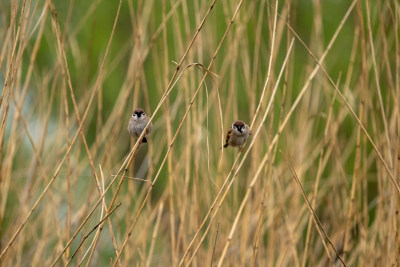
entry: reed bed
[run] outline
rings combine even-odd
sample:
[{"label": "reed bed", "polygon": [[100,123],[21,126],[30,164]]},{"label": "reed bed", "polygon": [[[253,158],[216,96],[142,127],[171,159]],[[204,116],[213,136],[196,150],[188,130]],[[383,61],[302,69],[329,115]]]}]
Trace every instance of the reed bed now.
[{"label": "reed bed", "polygon": [[[400,90],[399,4],[397,0],[333,1],[212,0],[208,1],[167,0],[103,1],[0,0],[0,121],[0,266],[360,266],[400,266],[399,108]],[[131,138],[126,128],[132,111],[141,106],[151,118],[154,127],[148,144],[141,144]],[[228,129],[236,119],[244,120],[253,131],[243,151],[233,148],[221,149]]]}]

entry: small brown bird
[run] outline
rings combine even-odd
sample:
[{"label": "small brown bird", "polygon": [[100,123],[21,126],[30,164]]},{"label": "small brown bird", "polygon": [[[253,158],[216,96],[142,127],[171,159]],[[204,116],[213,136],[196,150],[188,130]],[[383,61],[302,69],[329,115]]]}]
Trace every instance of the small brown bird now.
[{"label": "small brown bird", "polygon": [[[134,110],[134,111],[131,118],[130,118],[128,126],[128,130],[132,137],[136,138],[135,139],[139,138],[139,137],[148,123],[149,119],[146,115],[143,109],[139,108],[138,108]],[[146,133],[142,140],[143,143],[147,143],[147,140],[146,135],[150,134],[152,130],[152,126],[151,122],[148,128],[147,127]]]},{"label": "small brown bird", "polygon": [[236,147],[240,147],[241,151],[243,149],[242,147],[245,142],[251,134],[251,132],[248,125],[246,125],[243,121],[239,120],[233,123],[231,129],[229,129],[226,137],[226,141],[223,147],[225,148],[229,146]]}]

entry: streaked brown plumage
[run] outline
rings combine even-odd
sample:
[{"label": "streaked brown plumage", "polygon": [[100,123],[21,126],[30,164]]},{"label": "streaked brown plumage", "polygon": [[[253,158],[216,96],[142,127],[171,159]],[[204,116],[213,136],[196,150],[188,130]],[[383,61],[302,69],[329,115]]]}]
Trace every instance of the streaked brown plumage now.
[{"label": "streaked brown plumage", "polygon": [[[135,109],[129,121],[128,128],[129,133],[136,139],[140,136],[147,124],[149,120],[149,117],[147,117],[143,109],[139,108],[138,108],[136,109]],[[148,128],[147,127],[146,133],[142,140],[142,143],[147,143],[147,140],[146,135],[150,134],[152,130],[152,126],[151,122]]]},{"label": "streaked brown plumage", "polygon": [[225,148],[229,146],[236,147],[242,147],[245,142],[251,134],[248,124],[247,126],[243,121],[239,120],[233,123],[231,129],[229,129],[226,137],[226,141],[223,147]]}]

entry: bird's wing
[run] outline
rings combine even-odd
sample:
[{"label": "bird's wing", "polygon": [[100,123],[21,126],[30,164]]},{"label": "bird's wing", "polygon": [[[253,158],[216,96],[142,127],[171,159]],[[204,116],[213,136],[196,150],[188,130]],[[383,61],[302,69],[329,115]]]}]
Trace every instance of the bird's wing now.
[{"label": "bird's wing", "polygon": [[226,141],[223,147],[227,147],[229,144],[229,140],[232,133],[232,129],[229,129],[226,137]]}]

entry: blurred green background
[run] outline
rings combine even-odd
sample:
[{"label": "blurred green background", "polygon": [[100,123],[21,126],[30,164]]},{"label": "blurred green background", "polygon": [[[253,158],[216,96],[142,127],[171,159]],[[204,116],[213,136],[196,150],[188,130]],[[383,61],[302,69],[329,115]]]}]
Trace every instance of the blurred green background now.
[{"label": "blurred green background", "polygon": [[[97,89],[82,128],[98,178],[102,165],[107,186],[134,144],[125,129],[133,108],[141,106],[152,116],[179,62],[210,6],[211,1],[163,0],[123,0],[109,51],[102,67],[120,1],[97,0],[91,1],[0,1],[0,85],[9,82],[7,87],[2,86],[1,119],[5,122],[1,135],[1,244],[3,248],[47,184],[66,152],[69,141],[79,128],[55,28],[60,27],[73,92],[81,119],[88,105],[90,96]],[[208,77],[193,104],[188,117],[178,135],[168,163],[162,168],[163,158],[205,71],[194,67],[188,69],[177,82],[168,98],[154,118],[154,130],[148,146],[140,149],[128,176],[152,181],[161,167],[160,173],[142,217],[151,218],[151,223],[140,221],[138,228],[154,226],[160,202],[169,200],[162,217],[160,240],[155,249],[161,261],[176,264],[204,216],[231,166],[238,151],[228,150],[222,154],[219,149],[227,130],[236,118],[252,123],[266,81],[272,52],[270,79],[260,112],[254,121],[253,131],[261,124],[261,130],[253,150],[239,173],[244,178],[236,182],[221,215],[225,239],[243,197],[284,117],[290,110],[316,64],[314,59],[284,23],[288,23],[319,60],[353,2],[334,0],[309,0],[279,1],[275,46],[271,48],[276,1],[263,0],[249,1],[243,2],[230,30],[210,70],[218,76]],[[393,187],[371,145],[326,77],[319,71],[300,101],[278,141],[270,168],[259,181],[249,208],[255,213],[262,195],[274,191],[265,197],[268,204],[282,201],[281,206],[273,205],[279,211],[263,214],[264,229],[261,233],[265,254],[259,256],[267,261],[267,253],[277,256],[268,263],[279,265],[280,252],[270,252],[269,238],[279,238],[268,220],[288,210],[294,213],[297,234],[294,245],[301,255],[308,230],[305,205],[291,178],[287,165],[277,151],[290,154],[303,179],[305,189],[311,196],[318,173],[322,176],[316,211],[328,226],[331,235],[338,236],[351,229],[354,242],[347,250],[350,264],[361,264],[367,260],[357,253],[364,248],[357,245],[360,240],[372,242],[370,252],[384,243],[399,243],[388,237],[394,233],[398,219],[389,216],[398,203]],[[322,65],[357,114],[376,143],[391,171],[397,175],[397,163],[399,80],[399,52],[398,1],[369,1],[369,13],[365,1],[357,1]],[[14,265],[50,263],[66,243],[73,231],[92,207],[99,195],[83,140],[79,136],[56,180],[42,202],[51,201],[51,205],[40,204],[30,220],[17,248],[12,247],[5,262]],[[206,20],[180,69],[195,62],[208,67],[240,0],[218,0]],[[112,219],[118,245],[122,242],[148,187],[144,182],[123,183],[117,201],[124,203]],[[296,39],[283,78],[279,82],[273,108],[264,123],[261,118],[269,100],[292,38]],[[92,263],[108,264],[115,255],[108,230],[103,230],[97,257]],[[324,254],[316,233],[311,242],[309,266],[325,266],[319,260]],[[176,225],[183,225],[184,217],[196,219],[176,237],[181,246],[173,247],[172,220],[167,216],[176,216]],[[141,231],[148,236],[134,245],[145,251],[150,250],[152,227]],[[375,227],[388,219],[386,240],[375,241],[380,234]],[[374,259],[388,257],[387,264],[397,245],[387,245]],[[210,260],[213,240],[210,234],[206,240],[208,250],[200,252],[199,258]],[[46,251],[35,254],[31,239],[42,239]],[[127,262],[144,263],[146,258],[135,251],[126,258]],[[270,181],[274,175],[282,176],[283,201],[275,183]],[[353,184],[356,188],[354,214],[348,213]],[[46,233],[46,225],[52,225],[52,215],[57,225],[59,234]],[[318,172],[320,149],[327,158],[325,168]],[[101,214],[98,209],[84,230],[89,231]],[[105,202],[110,203],[113,193],[107,193]],[[40,160],[36,157],[33,145],[39,150]],[[244,229],[244,238],[254,232]],[[280,266],[293,264],[290,258]],[[359,229],[366,231],[366,237],[360,236]],[[246,255],[242,250],[238,257],[244,259]],[[114,192],[118,189],[115,183],[110,191]],[[76,240],[71,249],[77,249],[78,244]],[[16,107],[16,103],[21,106],[22,115]],[[233,255],[228,263],[235,263]],[[15,44],[15,56],[11,56]]]}]

